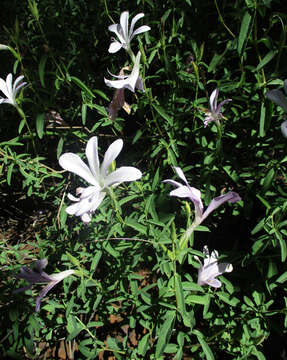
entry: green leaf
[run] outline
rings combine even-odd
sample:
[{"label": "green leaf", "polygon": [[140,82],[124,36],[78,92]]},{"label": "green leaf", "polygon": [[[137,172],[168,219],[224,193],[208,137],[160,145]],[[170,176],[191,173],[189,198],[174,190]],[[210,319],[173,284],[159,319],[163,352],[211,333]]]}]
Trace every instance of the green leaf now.
[{"label": "green leaf", "polygon": [[84,125],[86,124],[87,110],[87,106],[86,104],[82,104],[82,113],[81,111],[82,119],[82,124]]},{"label": "green leaf", "polygon": [[8,167],[7,176],[7,182],[10,187],[11,184],[11,178],[13,171],[13,170],[15,163],[13,163]]},{"label": "green leaf", "polygon": [[193,332],[197,337],[200,344],[203,350],[207,360],[214,360],[214,356],[209,346],[206,342],[203,337],[203,334],[197,330],[194,330]]},{"label": "green leaf", "polygon": [[277,278],[275,282],[278,283],[282,284],[283,283],[287,281],[287,271],[284,272],[284,273]]},{"label": "green leaf", "polygon": [[275,171],[272,167],[268,172],[264,179],[262,190],[264,193],[269,190],[270,187],[272,183],[275,176]]},{"label": "green leaf", "polygon": [[132,218],[125,218],[125,224],[130,227],[143,234],[146,235],[146,227],[143,225],[139,223],[138,222],[138,221]]},{"label": "green leaf", "polygon": [[39,138],[42,139],[44,132],[45,115],[44,113],[40,113],[42,114],[38,114],[36,118],[36,130]]},{"label": "green leaf", "polygon": [[184,296],[183,289],[180,276],[179,274],[175,274],[175,287],[177,306],[179,311],[183,313],[187,312],[186,311]]},{"label": "green leaf", "polygon": [[203,296],[197,295],[191,295],[187,296],[186,300],[186,304],[191,304],[193,303],[203,305],[209,305],[210,299],[209,295],[207,294],[205,295],[201,295]]},{"label": "green leaf", "polygon": [[62,152],[64,141],[65,140],[61,137],[59,140],[57,147],[57,158],[58,160]]},{"label": "green leaf", "polygon": [[242,56],[245,50],[247,43],[248,40],[251,34],[253,24],[254,16],[254,12],[251,16],[249,11],[246,11],[244,15],[242,20],[241,25],[238,41],[237,48],[238,53],[240,57]]},{"label": "green leaf", "polygon": [[45,74],[45,68],[48,57],[47,53],[46,55],[43,56],[40,61],[38,67],[38,71],[40,80],[42,87],[45,87],[45,78],[44,80]]},{"label": "green leaf", "polygon": [[20,122],[18,129],[18,134],[21,134],[22,130],[26,123],[25,119],[22,119]]},{"label": "green leaf", "polygon": [[264,102],[262,102],[261,107],[260,115],[259,130],[259,135],[260,137],[264,137],[265,135],[265,120],[266,108]]},{"label": "green leaf", "polygon": [[255,72],[260,70],[261,69],[268,63],[272,60],[277,53],[277,51],[271,50],[267,53],[267,54],[260,62],[257,67],[253,70],[251,71]]},{"label": "green leaf", "polygon": [[149,343],[149,336],[151,335],[147,334],[142,337],[142,338],[139,342],[137,350],[139,355],[144,356],[145,356],[147,349],[148,351]]},{"label": "green leaf", "polygon": [[93,91],[107,101],[111,101],[110,100],[104,92],[100,90],[96,89],[93,90]]},{"label": "green leaf", "polygon": [[81,88],[88,97],[94,98],[95,96],[91,90],[78,78],[74,76],[71,76],[70,78],[72,82],[73,82],[80,88]]},{"label": "green leaf", "polygon": [[276,237],[279,241],[280,246],[281,250],[281,261],[284,262],[286,258],[287,254],[287,250],[286,243],[285,239],[284,239],[279,231],[276,231],[275,234]]},{"label": "green leaf", "polygon": [[164,350],[168,343],[174,326],[175,317],[176,313],[175,311],[167,311],[165,319],[163,324],[161,327],[158,332],[158,341],[156,346],[155,359],[159,359],[162,354],[163,354]]},{"label": "green leaf", "polygon": [[152,104],[153,108],[157,111],[157,113],[167,121],[170,126],[173,126],[173,120],[165,111],[162,107],[156,104]]}]

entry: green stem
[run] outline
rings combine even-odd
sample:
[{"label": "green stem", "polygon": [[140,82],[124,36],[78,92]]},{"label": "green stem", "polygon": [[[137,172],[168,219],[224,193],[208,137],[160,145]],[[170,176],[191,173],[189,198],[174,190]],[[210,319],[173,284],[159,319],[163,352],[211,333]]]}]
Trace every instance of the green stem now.
[{"label": "green stem", "polygon": [[216,0],[214,0],[214,3],[217,10],[220,22],[221,22],[231,36],[234,38],[236,37],[233,33],[225,23],[222,16]]},{"label": "green stem", "polygon": [[21,108],[17,105],[16,104],[16,108],[23,121],[24,121],[27,128],[30,136],[31,138],[32,143],[35,154],[36,156],[37,154],[36,148],[34,140],[34,136],[31,130],[26,117],[25,114]]},{"label": "green stem", "polygon": [[186,249],[188,245],[188,241],[190,237],[191,237],[195,229],[199,224],[197,222],[193,222],[191,225],[185,232],[181,238],[179,242],[179,245],[180,249]]},{"label": "green stem", "polygon": [[216,153],[217,157],[221,163],[222,155],[222,133],[221,124],[218,122],[216,122],[217,128],[217,132],[216,149]]},{"label": "green stem", "polygon": [[121,215],[117,201],[114,193],[112,188],[108,188],[109,194],[113,202],[116,213],[116,215],[119,221],[124,225],[125,223]]}]

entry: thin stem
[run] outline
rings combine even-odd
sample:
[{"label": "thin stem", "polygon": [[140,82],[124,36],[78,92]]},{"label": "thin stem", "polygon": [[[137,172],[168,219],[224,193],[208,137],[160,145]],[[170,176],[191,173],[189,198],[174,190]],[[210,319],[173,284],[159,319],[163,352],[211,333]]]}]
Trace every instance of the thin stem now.
[{"label": "thin stem", "polygon": [[32,141],[33,148],[34,150],[34,152],[37,156],[37,152],[34,140],[34,136],[31,130],[26,117],[25,114],[21,108],[17,105],[16,104],[16,108],[23,121],[24,121],[27,128]]},{"label": "thin stem", "polygon": [[113,24],[114,23],[115,23],[109,12],[107,4],[107,1],[105,0],[104,1],[105,8],[107,15]]},{"label": "thin stem", "polygon": [[109,194],[113,202],[116,213],[116,215],[120,222],[124,225],[125,223],[121,215],[119,208],[118,203],[116,199],[115,195],[112,189],[113,188],[108,188]]},{"label": "thin stem", "polygon": [[214,0],[214,3],[217,10],[220,22],[221,22],[231,36],[234,38],[236,37],[230,29],[225,23],[222,16],[216,0]]},{"label": "thin stem", "polygon": [[189,238],[190,238],[193,233],[195,229],[199,224],[197,222],[193,222],[191,225],[185,232],[181,238],[179,242],[179,246],[182,250],[183,249],[187,248]]}]

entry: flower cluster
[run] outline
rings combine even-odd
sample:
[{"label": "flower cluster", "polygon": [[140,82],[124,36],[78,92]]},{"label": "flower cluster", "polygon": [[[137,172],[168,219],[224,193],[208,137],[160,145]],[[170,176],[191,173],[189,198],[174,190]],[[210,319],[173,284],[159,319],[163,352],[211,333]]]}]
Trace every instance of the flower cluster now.
[{"label": "flower cluster", "polygon": [[[75,196],[69,193],[68,197],[73,203],[65,209],[68,214],[78,216],[85,223],[89,223],[94,213],[101,204],[107,194],[111,194],[114,187],[124,182],[136,181],[142,177],[141,170],[131,166],[123,166],[115,169],[114,163],[123,147],[123,139],[118,139],[111,143],[104,155],[102,164],[99,159],[98,136],[93,136],[88,140],[85,151],[88,165],[83,161],[79,155],[70,152],[62,154],[59,159],[59,163],[62,168],[77,175],[88,183],[88,187],[77,187]],[[118,75],[111,74],[116,80],[104,79],[106,85],[116,90],[109,108],[110,118],[115,119],[121,107],[129,107],[124,98],[124,90],[127,89],[133,92],[137,89],[144,91],[143,81],[140,76],[140,65],[141,55],[140,50],[135,57],[131,49],[131,41],[137,35],[149,31],[151,27],[144,25],[135,29],[136,22],[143,17],[143,13],[137,14],[132,20],[129,28],[129,11],[124,11],[120,17],[120,24],[109,25],[109,30],[117,35],[112,41],[108,49],[109,53],[117,53],[122,47],[129,54],[133,63],[133,67],[123,68]],[[242,200],[236,192],[230,191],[223,195],[214,198],[205,210],[201,198],[201,191],[190,186],[181,168],[174,167],[176,173],[183,183],[170,179],[163,181],[177,187],[170,192],[170,196],[174,196],[191,200],[194,206],[194,221],[184,234],[182,250],[186,245],[189,237],[197,226],[201,224],[215,209],[226,202],[233,203]],[[35,262],[35,271],[25,266],[21,267],[20,274],[15,274],[16,278],[25,280],[30,284],[13,292],[17,293],[29,289],[35,284],[46,284],[40,292],[36,299],[36,311],[40,310],[40,303],[43,297],[59,282],[76,272],[72,270],[68,270],[55,274],[50,275],[43,271],[48,262],[45,258]],[[209,285],[216,288],[221,287],[221,282],[216,278],[221,274],[232,271],[232,265],[228,263],[218,263],[218,253],[215,249],[210,255],[206,245],[203,250],[205,258],[203,263],[197,258],[200,263],[198,274],[198,285]],[[13,84],[12,74],[8,74],[6,81],[0,78],[0,89],[7,98],[0,98],[0,103],[8,103],[17,107],[16,97],[20,89],[27,85],[23,80],[23,76],[19,76]],[[213,120],[218,126],[220,120],[223,116],[221,110],[224,104],[233,100],[229,99],[224,100],[217,105],[219,90],[215,88],[210,97],[210,108],[206,115],[204,122],[205,127]],[[268,97],[273,101],[281,106],[287,112],[287,99],[282,100],[281,92],[274,92]],[[124,74],[124,70],[130,70],[129,75]]]},{"label": "flower cluster", "polygon": [[119,75],[112,74],[111,75],[118,80],[110,80],[103,78],[107,86],[117,89],[109,106],[108,110],[110,118],[113,120],[117,117],[118,112],[124,105],[129,108],[125,102],[124,93],[124,89],[128,89],[134,93],[136,88],[139,90],[144,91],[143,83],[139,74],[141,53],[139,51],[136,56],[134,54],[131,49],[131,40],[137,35],[149,31],[150,27],[146,25],[141,26],[135,30],[134,30],[136,22],[145,15],[142,13],[138,14],[133,18],[129,27],[129,11],[123,11],[120,16],[120,24],[113,24],[109,26],[109,30],[117,35],[117,39],[113,38],[108,50],[110,54],[118,52],[121,48],[125,49],[130,56],[133,63],[133,66],[129,75],[123,74],[123,71],[127,69],[126,67],[121,70]]}]

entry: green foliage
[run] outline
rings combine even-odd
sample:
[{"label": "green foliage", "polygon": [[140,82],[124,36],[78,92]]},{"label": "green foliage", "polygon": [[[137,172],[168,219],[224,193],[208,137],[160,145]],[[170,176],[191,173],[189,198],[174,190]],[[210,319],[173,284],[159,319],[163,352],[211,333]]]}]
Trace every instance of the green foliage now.
[{"label": "green foliage", "polygon": [[[194,1],[186,0],[172,1],[138,0],[133,3],[125,1],[30,0],[22,2],[16,0],[2,9],[0,43],[10,47],[0,52],[1,78],[12,72],[14,77],[23,74],[28,85],[18,94],[16,107],[0,103],[0,189],[3,196],[0,233],[0,318],[5,327],[1,331],[0,352],[3,358],[26,359],[60,358],[59,349],[64,350],[66,358],[89,359],[105,358],[126,359],[253,359],[284,358],[284,339],[287,327],[287,246],[286,140],[279,131],[283,112],[266,98],[266,91],[282,87],[286,74],[286,10],[281,0]],[[57,161],[64,152],[78,153],[84,159],[85,144],[93,136],[98,136],[100,160],[108,146],[118,138],[124,139],[124,147],[116,165],[126,164],[140,168],[144,176],[138,181],[116,187],[110,197],[106,196],[88,226],[64,211],[70,202],[65,195],[87,184],[77,177],[62,170]],[[145,91],[125,92],[125,105],[112,120],[107,110],[115,91],[105,86],[103,79],[109,77],[107,69],[117,75],[122,67],[132,65],[124,49],[114,54],[107,53],[112,34],[107,26],[119,22],[120,14],[127,9],[132,16],[144,11],[145,17],[138,23],[149,25],[152,29],[132,39],[132,49],[141,51],[141,75]],[[191,186],[201,190],[205,208],[215,196],[231,191],[238,191],[243,201],[216,209],[187,239],[183,236],[195,218],[192,201],[167,196],[173,187],[161,181],[175,177],[171,166],[181,166]],[[42,301],[40,312],[34,313],[35,298],[42,287],[38,283],[24,293],[14,294],[13,290],[26,285],[13,277],[23,265],[45,257],[49,259],[47,274],[73,269],[76,273],[58,284]],[[219,250],[223,262],[232,262],[234,271],[219,277],[223,287],[219,289],[197,285],[198,263],[194,256],[201,258],[204,244]],[[209,107],[209,96],[215,88],[220,89],[218,103],[230,97],[233,101],[224,105],[219,126],[212,122],[205,129],[203,122]]]}]

